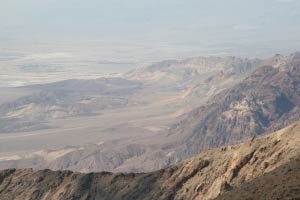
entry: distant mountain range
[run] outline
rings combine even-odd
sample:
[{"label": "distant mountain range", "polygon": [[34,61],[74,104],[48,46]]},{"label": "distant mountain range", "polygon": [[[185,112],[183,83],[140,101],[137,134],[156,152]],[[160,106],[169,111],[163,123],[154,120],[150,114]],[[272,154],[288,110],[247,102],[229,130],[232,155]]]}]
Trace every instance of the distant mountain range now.
[{"label": "distant mountain range", "polygon": [[[134,100],[142,111],[143,106],[158,105],[159,109],[167,107],[177,108],[173,111],[176,113],[173,124],[168,130],[163,130],[160,134],[136,138],[131,141],[117,140],[98,144],[67,147],[55,150],[45,150],[21,157],[17,159],[6,159],[0,160],[0,167],[7,168],[16,167],[20,168],[31,167],[38,169],[48,168],[56,170],[71,170],[85,172],[106,171],[121,172],[146,172],[164,168],[195,155],[204,150],[229,144],[234,144],[259,135],[280,129],[299,120],[300,93],[299,89],[300,77],[300,54],[296,53],[288,56],[277,55],[269,59],[263,60],[251,60],[232,57],[223,58],[213,57],[204,57],[194,58],[182,61],[167,61],[159,63],[127,73],[121,80],[110,80],[104,84],[112,85],[113,90],[107,86],[111,96],[118,97],[124,89],[130,100]],[[76,94],[90,95],[95,93],[96,89],[85,89],[97,85],[98,81],[92,82],[86,82],[68,81],[44,86],[34,86],[37,90],[42,89],[54,94],[58,91],[69,91]],[[13,111],[19,113],[21,108],[25,105],[31,105],[33,101],[26,101],[15,109],[9,109],[4,112],[6,116]],[[77,109],[78,102],[76,96],[71,96],[70,101]],[[98,111],[93,104],[87,104],[86,110]],[[69,102],[63,99],[57,104],[66,109],[69,105],[60,102]],[[176,109],[186,107],[190,107],[177,115]],[[41,99],[48,96],[42,92],[38,93]],[[98,105],[103,100],[95,99]],[[119,81],[123,82],[122,87],[118,86]],[[37,105],[45,105],[42,100]],[[129,108],[134,110],[138,107],[133,106]],[[23,98],[31,99],[35,95]],[[59,99],[55,94],[52,99]],[[48,101],[52,106],[53,101]],[[69,88],[62,90],[57,88]],[[19,105],[14,102],[12,105]],[[3,108],[10,108],[8,105]]]},{"label": "distant mountain range", "polygon": [[200,102],[204,102],[213,95],[227,88],[232,86],[242,80],[262,64],[262,60],[256,59],[246,59],[235,57],[212,57],[196,57],[178,61],[176,60],[170,60],[159,62],[149,66],[142,67],[125,74],[125,78],[132,80],[138,80],[143,82],[152,89],[151,91],[164,95],[164,93],[171,93],[183,91],[181,97],[186,96],[189,98],[184,98],[185,102],[183,106],[187,104],[198,106]]},{"label": "distant mountain range", "polygon": [[204,200],[215,199],[251,199],[262,200],[285,199],[300,199],[300,180],[299,176],[300,152],[300,125],[296,123],[284,129],[271,134],[250,139],[239,145],[227,146],[202,152],[198,155],[183,162],[155,172],[138,174],[131,173],[127,174],[120,173],[114,174],[108,172],[84,174],[67,171],[59,171],[55,172],[48,170],[34,171],[30,169],[9,169],[0,171],[0,195],[3,200],[13,199],[17,200],[30,199],[34,200],[43,199],[55,199],[59,200],[72,199],[134,200],[153,199],[165,200],[174,199],[200,199]]},{"label": "distant mountain range", "polygon": [[123,108],[133,105],[141,106],[149,104],[157,104],[162,107],[165,106],[173,106],[175,111],[181,107],[188,107],[187,110],[199,105],[213,95],[224,89],[233,85],[248,75],[260,65],[261,61],[256,59],[252,60],[233,57],[219,58],[221,57],[199,57],[197,58],[192,58],[181,61],[164,61],[143,68],[139,68],[126,74],[119,78],[103,78],[91,80],[69,80],[46,84],[20,87],[18,93],[22,90],[32,94],[23,96],[0,105],[0,133],[32,131],[51,128],[51,123],[48,122],[54,119],[62,119],[72,117],[94,115],[100,114],[104,110]]},{"label": "distant mountain range", "polygon": [[[80,122],[85,120],[85,132],[89,132],[89,121],[86,116],[106,115],[112,112],[119,113],[128,113],[129,118],[135,112],[139,111],[145,119],[152,117],[152,111],[158,113],[156,118],[163,118],[158,121],[167,121],[163,125],[168,126],[186,113],[202,104],[212,96],[225,89],[231,87],[246,77],[259,67],[262,61],[257,59],[252,60],[233,57],[198,57],[179,61],[165,61],[131,71],[118,78],[104,78],[93,80],[69,80],[49,84],[29,86],[18,88],[32,94],[24,96],[0,105],[0,133],[38,133],[38,130],[60,128],[54,121],[62,122],[68,118],[77,117]],[[60,169],[70,169],[78,171],[147,171],[164,167],[176,161],[173,157],[168,157],[162,147],[161,141],[170,142],[168,138],[153,137],[153,139],[142,136],[134,142],[115,141],[98,144],[67,147],[60,149],[52,149],[50,143],[50,150],[42,149],[29,155],[25,152],[16,159],[0,158],[0,167],[26,167]],[[156,121],[149,122],[150,130],[160,130],[163,134],[167,128],[162,128]],[[119,134],[131,134],[124,128],[118,129]],[[134,121],[131,126],[138,126],[143,132],[144,124],[139,125]],[[137,166],[133,164],[141,160],[144,166]],[[115,122],[116,118],[108,118]],[[76,134],[72,133],[72,137],[76,138]],[[148,159],[150,155],[156,159]],[[107,127],[112,130],[117,127]]]}]

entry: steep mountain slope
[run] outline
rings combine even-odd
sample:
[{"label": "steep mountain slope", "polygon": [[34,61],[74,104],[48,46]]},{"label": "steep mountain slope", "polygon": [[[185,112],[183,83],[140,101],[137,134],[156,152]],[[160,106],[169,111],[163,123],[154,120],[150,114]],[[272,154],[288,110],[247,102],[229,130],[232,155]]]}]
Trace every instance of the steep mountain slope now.
[{"label": "steep mountain slope", "polygon": [[180,138],[178,142],[172,145],[181,156],[185,157],[196,153],[203,149],[220,146],[229,143],[234,143],[256,135],[280,129],[287,125],[300,119],[300,54],[296,53],[288,57],[273,61],[276,57],[274,59],[266,61],[266,66],[259,68],[250,76],[240,83],[233,87],[218,94],[209,100],[206,104],[194,110],[184,119],[173,127],[170,131],[170,136]]},{"label": "steep mountain slope", "polygon": [[[251,139],[242,144],[209,150],[181,163],[152,173],[136,174],[131,174],[94,173],[86,174],[74,173],[69,171],[55,172],[49,170],[35,171],[30,169],[20,170],[2,170],[0,173],[0,197],[4,200],[13,199],[17,200],[22,199],[104,199],[114,200],[155,199],[165,200],[170,199],[213,199],[226,192],[236,188],[259,187],[262,181],[268,181],[269,177],[277,174],[281,176],[274,179],[279,181],[277,187],[285,187],[285,190],[279,190],[272,196],[279,197],[285,195],[289,192],[290,197],[297,197],[300,181],[295,178],[288,179],[292,173],[296,175],[299,170],[300,143],[300,124],[296,123],[284,129],[269,135],[262,136]],[[262,195],[268,196],[267,191],[259,190]],[[286,188],[289,184],[294,187]],[[239,198],[236,192],[234,197]],[[287,165],[290,169],[284,169]],[[233,194],[229,192],[225,195]],[[284,173],[281,173],[283,168]]]},{"label": "steep mountain slope", "polygon": [[298,159],[290,162],[280,167],[275,170],[253,180],[239,187],[235,188],[228,192],[218,197],[216,200],[238,200],[242,199],[257,200],[292,199],[300,199],[300,166],[299,168],[300,162],[299,157]]}]

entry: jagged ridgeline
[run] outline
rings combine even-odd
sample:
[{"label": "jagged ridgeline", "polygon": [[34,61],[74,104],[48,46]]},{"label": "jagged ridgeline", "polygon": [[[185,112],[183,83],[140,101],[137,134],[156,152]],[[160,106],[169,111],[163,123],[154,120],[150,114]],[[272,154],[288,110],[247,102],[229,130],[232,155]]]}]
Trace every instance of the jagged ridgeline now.
[{"label": "jagged ridgeline", "polygon": [[300,120],[300,55],[297,53],[285,58],[279,55],[269,60],[266,60],[262,66],[256,70],[248,77],[240,83],[218,94],[210,99],[208,103],[190,112],[188,116],[170,130],[170,134],[182,138],[179,153],[183,156],[191,155],[204,149],[219,146],[230,143],[235,143],[251,137],[265,133],[269,133],[282,128],[292,123]]},{"label": "jagged ridgeline", "polygon": [[266,200],[281,199],[300,199],[300,179],[299,175],[300,153],[300,124],[296,123],[286,128],[268,135],[253,138],[241,144],[214,149],[204,152],[179,164],[155,172],[138,174],[131,173],[127,174],[120,173],[116,174],[106,172],[85,174],[68,171],[52,171],[48,170],[34,171],[30,169],[19,170],[11,169],[0,171],[0,193],[1,199],[6,200],[12,199],[17,200],[30,199],[34,200],[45,199],[54,199],[61,200],[72,199],[135,200],[146,200],[158,199],[162,200],[177,199],[201,199],[205,200],[212,199],[262,199]]}]

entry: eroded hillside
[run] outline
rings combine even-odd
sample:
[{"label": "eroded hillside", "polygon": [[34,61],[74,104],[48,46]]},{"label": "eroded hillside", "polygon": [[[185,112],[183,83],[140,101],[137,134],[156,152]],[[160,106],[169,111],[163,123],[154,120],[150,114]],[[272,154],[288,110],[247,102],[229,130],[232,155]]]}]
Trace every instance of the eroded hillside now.
[{"label": "eroded hillside", "polygon": [[297,53],[290,56],[282,58],[277,56],[270,61],[266,61],[266,65],[258,69],[242,82],[231,88],[221,92],[212,98],[204,105],[190,112],[187,117],[173,127],[170,131],[170,134],[183,139],[174,145],[177,150],[182,143],[179,154],[193,155],[196,152],[209,148],[237,142],[253,136],[258,135],[280,129],[300,119],[300,55]]},{"label": "eroded hillside", "polygon": [[[288,173],[281,173],[278,185],[283,187],[290,185],[294,186],[280,190],[271,197],[279,197],[289,192],[291,198],[299,195],[294,188],[300,184],[299,179],[292,178],[288,180],[292,172],[296,175],[298,168],[300,153],[300,125],[296,123],[284,129],[271,134],[250,139],[244,143],[238,145],[230,146],[209,150],[179,164],[171,166],[165,169],[150,173],[136,174],[115,174],[103,172],[99,173],[82,174],[69,171],[62,171],[54,172],[49,170],[35,171],[30,169],[18,170],[2,170],[0,173],[0,193],[1,199],[45,199],[105,199],[114,200],[153,199],[213,199],[224,193],[237,188],[258,187],[261,185],[261,180],[265,181],[269,180],[270,174],[276,174],[289,165]],[[268,190],[259,190],[261,195],[267,195]],[[237,195],[229,192],[224,198],[229,195]],[[298,162],[295,166],[294,162]],[[222,195],[219,199],[223,199]]]}]

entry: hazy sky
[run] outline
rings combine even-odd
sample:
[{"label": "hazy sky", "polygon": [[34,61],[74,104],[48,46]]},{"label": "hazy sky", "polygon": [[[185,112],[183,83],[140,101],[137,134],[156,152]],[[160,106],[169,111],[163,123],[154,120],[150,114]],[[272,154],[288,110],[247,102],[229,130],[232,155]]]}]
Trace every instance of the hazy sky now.
[{"label": "hazy sky", "polygon": [[147,46],[155,44],[157,48],[164,45],[180,49],[192,48],[200,53],[205,51],[218,53],[240,53],[244,55],[256,56],[260,53],[265,54],[271,54],[275,52],[291,52],[297,49],[300,50],[300,0],[169,0],[0,0],[0,40],[5,42],[34,41],[42,42],[53,41],[96,41],[136,43]]}]

